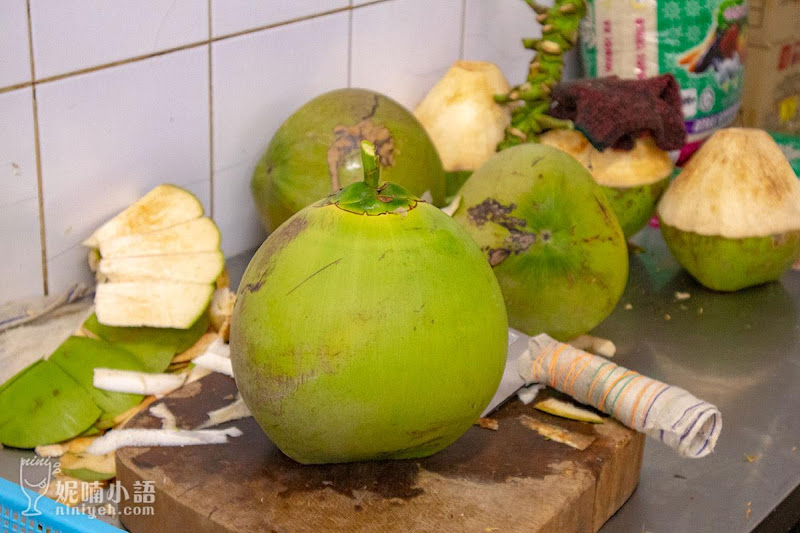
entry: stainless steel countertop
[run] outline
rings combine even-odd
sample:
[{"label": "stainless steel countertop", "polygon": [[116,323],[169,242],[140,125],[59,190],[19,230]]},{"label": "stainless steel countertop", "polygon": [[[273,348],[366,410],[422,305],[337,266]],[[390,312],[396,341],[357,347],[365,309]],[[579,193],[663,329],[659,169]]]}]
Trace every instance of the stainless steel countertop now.
[{"label": "stainless steel countertop", "polygon": [[[633,240],[646,251],[632,255],[629,285],[615,312],[594,332],[615,341],[618,349],[614,362],[683,388],[718,406],[723,414],[723,430],[714,454],[702,459],[683,459],[661,444],[650,439],[646,447],[639,488],[622,508],[602,529],[602,533],[723,531],[727,533],[746,532],[755,528],[779,531],[800,520],[800,373],[800,272],[788,272],[782,281],[731,294],[714,293],[699,286],[673,260],[657,230],[647,228]],[[18,482],[20,458],[31,454],[7,449],[0,451],[0,476]],[[229,259],[228,266],[232,283],[238,283],[252,251]],[[689,300],[678,301],[674,296],[676,291],[690,293]]]}]

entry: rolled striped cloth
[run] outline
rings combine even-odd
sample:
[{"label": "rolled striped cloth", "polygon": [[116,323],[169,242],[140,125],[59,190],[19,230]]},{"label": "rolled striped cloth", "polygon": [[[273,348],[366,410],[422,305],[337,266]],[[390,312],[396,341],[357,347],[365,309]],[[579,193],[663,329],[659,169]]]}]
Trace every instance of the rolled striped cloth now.
[{"label": "rolled striped cloth", "polygon": [[712,453],[722,428],[722,417],[718,407],[697,398],[685,390],[651,379],[636,372],[617,365],[602,357],[591,354],[555,340],[545,334],[530,338],[529,349],[519,358],[519,374],[528,383],[544,383],[610,415],[625,425],[662,441],[684,457],[698,458]]}]

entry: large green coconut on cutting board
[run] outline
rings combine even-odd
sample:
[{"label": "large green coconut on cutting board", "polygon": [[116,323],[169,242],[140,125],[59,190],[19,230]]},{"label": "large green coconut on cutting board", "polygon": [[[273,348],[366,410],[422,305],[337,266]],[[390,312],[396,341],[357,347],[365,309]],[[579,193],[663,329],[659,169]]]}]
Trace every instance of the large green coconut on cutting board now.
[{"label": "large green coconut on cutting board", "polygon": [[410,112],[393,100],[376,92],[363,89],[341,89],[326,93],[313,99],[294,112],[278,129],[254,171],[251,188],[264,227],[271,232],[295,213],[347,185],[362,180],[360,142],[365,139],[376,146],[384,179],[402,186],[419,196],[429,192],[435,205],[442,205],[445,195],[445,174],[436,149],[422,126]]},{"label": "large green coconut on cutting board", "polygon": [[507,345],[507,320],[501,292],[493,274],[475,243],[449,216],[394,184],[378,182],[368,174],[367,179],[300,211],[271,235],[252,258],[240,285],[231,323],[231,357],[236,381],[245,402],[270,439],[286,454],[304,464],[423,457],[441,450],[469,429],[493,396],[504,368]]},{"label": "large green coconut on cutting board", "polygon": [[563,151],[545,145],[523,144],[498,153],[473,174],[461,189],[461,205],[453,216],[472,236],[480,246],[498,278],[507,307],[510,325],[530,335],[546,333],[560,340],[568,340],[591,330],[610,314],[623,292],[627,280],[628,266],[627,246],[622,230],[604,193],[581,164]]}]

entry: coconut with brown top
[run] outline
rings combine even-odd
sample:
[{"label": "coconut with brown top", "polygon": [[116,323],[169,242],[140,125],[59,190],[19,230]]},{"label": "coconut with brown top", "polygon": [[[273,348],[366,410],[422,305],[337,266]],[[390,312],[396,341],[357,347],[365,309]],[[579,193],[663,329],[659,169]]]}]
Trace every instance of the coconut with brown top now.
[{"label": "coconut with brown top", "polygon": [[778,279],[800,255],[800,185],[783,153],[771,137],[764,130],[735,128],[717,131],[695,155],[666,191],[657,209],[663,236],[673,254],[685,269],[706,287],[721,291],[732,291]]}]

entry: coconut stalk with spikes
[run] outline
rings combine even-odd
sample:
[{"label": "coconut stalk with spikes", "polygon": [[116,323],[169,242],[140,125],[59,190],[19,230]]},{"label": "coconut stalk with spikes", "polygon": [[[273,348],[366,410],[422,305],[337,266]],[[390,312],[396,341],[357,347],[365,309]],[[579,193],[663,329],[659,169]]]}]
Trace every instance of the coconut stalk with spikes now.
[{"label": "coconut stalk with spikes", "polygon": [[242,278],[233,314],[230,334],[233,371],[244,401],[268,436],[284,453],[303,464],[424,457],[451,444],[472,425],[493,396],[504,369],[507,344],[507,317],[499,284],[476,243],[451,217],[397,185],[380,181],[380,168],[373,144],[361,142],[363,179],[300,211],[275,230],[256,253]]},{"label": "coconut stalk with spikes", "polygon": [[535,142],[541,132],[551,129],[573,128],[572,121],[559,119],[549,115],[551,89],[561,81],[564,63],[564,53],[571,49],[577,41],[580,22],[586,12],[585,0],[555,0],[553,7],[541,5],[532,0],[525,0],[537,15],[536,19],[542,26],[542,34],[541,38],[523,39],[524,48],[533,50],[535,54],[529,65],[529,71],[525,82],[512,88],[508,93],[494,96],[497,102],[503,104],[511,104],[513,108],[511,123],[506,129],[504,138],[498,145],[498,151],[526,142]]}]

